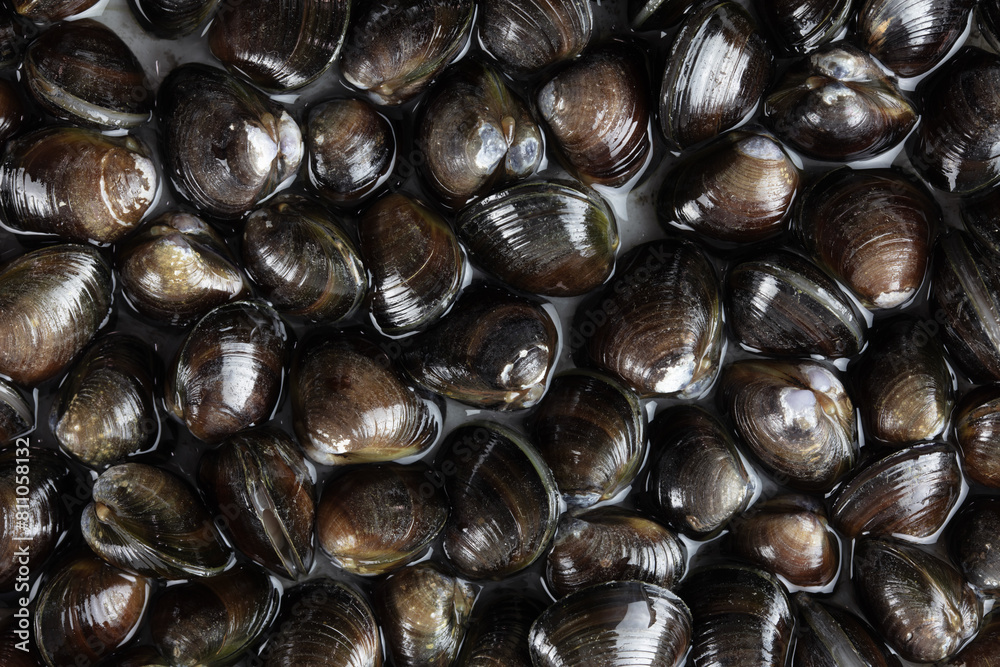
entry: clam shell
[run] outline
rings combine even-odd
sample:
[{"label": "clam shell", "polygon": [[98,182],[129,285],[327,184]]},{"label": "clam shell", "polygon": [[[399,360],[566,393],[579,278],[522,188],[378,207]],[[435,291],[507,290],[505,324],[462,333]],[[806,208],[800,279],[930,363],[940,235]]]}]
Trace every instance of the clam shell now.
[{"label": "clam shell", "polygon": [[241,430],[267,421],[277,406],[283,379],[288,346],[285,325],[273,309],[260,301],[241,301],[223,305],[211,311],[193,327],[179,349],[168,374],[164,389],[164,402],[168,411],[185,424],[196,437],[207,442],[217,442]]},{"label": "clam shell", "polygon": [[475,3],[470,0],[380,0],[355,6],[355,15],[340,59],[341,73],[347,81],[359,89],[367,91],[373,100],[382,105],[398,105],[420,94],[442,70],[458,57],[468,39],[475,14]]},{"label": "clam shell", "polygon": [[995,597],[1000,595],[1000,552],[995,545],[997,535],[1000,535],[1000,498],[979,496],[972,499],[964,505],[949,526],[950,536],[948,543],[953,562],[957,564],[967,581],[983,593]]},{"label": "clam shell", "polygon": [[[5,143],[10,139],[15,136],[25,127],[30,116],[30,108],[20,86],[14,82],[6,80],[0,80],[0,141]],[[0,30],[2,30],[2,15],[0,15]]]},{"label": "clam shell", "polygon": [[997,213],[1000,202],[1000,191],[993,189],[989,189],[981,196],[962,199],[960,211],[966,229],[974,240],[983,248],[994,256],[1000,256],[1000,217]]},{"label": "clam shell", "polygon": [[840,488],[834,497],[831,512],[834,524],[846,537],[855,537],[863,533],[879,535],[904,535],[916,538],[925,538],[934,534],[944,525],[961,494],[961,473],[956,452],[947,444],[930,443],[911,447],[892,453],[861,468]]},{"label": "clam shell", "polygon": [[972,479],[991,488],[1000,488],[1000,417],[1000,385],[988,385],[970,391],[962,399],[956,408],[954,415],[955,431],[961,449],[965,473]]},{"label": "clam shell", "polygon": [[141,65],[126,43],[112,30],[90,18],[57,25],[47,30],[29,46],[25,59],[25,79],[29,90],[43,107],[58,118],[104,129],[135,128],[151,119],[154,91],[147,81]]},{"label": "clam shell", "polygon": [[916,122],[917,114],[913,106],[900,92],[894,80],[883,73],[878,63],[866,53],[848,43],[840,42],[824,46],[791,66],[765,101],[763,119],[779,138],[800,153],[816,159],[842,161],[870,158],[889,149],[905,137]]},{"label": "clam shell", "polygon": [[48,665],[72,665],[84,661],[91,664],[123,645],[135,635],[143,621],[153,582],[148,578],[123,571],[101,560],[92,554],[84,554],[62,564],[41,590],[34,611],[34,633],[38,647]]},{"label": "clam shell", "polygon": [[99,0],[13,0],[10,4],[18,14],[37,23],[50,23],[71,17],[84,12],[96,4]]},{"label": "clam shell", "polygon": [[98,339],[79,359],[61,388],[50,414],[50,428],[63,451],[90,466],[103,467],[124,457],[152,447],[159,439],[160,427],[155,402],[154,371],[155,353],[150,345],[133,336],[115,332]]},{"label": "clam shell", "polygon": [[486,422],[471,422],[453,430],[444,444],[435,464],[437,482],[442,477],[452,507],[443,534],[442,550],[454,568],[464,576],[475,579],[499,579],[525,568],[542,555],[555,531],[559,514],[558,491],[550,470],[533,446],[516,433],[497,424]]},{"label": "clam shell", "polygon": [[531,625],[543,611],[543,606],[534,600],[515,593],[502,595],[498,598],[477,604],[457,662],[460,667],[532,667],[528,639]]},{"label": "clam shell", "polygon": [[301,452],[290,436],[277,429],[262,427],[232,435],[220,447],[205,454],[200,465],[200,480],[203,490],[210,496],[219,515],[224,517],[234,545],[244,554],[270,570],[288,578],[297,579],[309,573],[313,558],[313,526],[315,514],[314,483],[309,469]]},{"label": "clam shell", "polygon": [[534,181],[513,186],[477,201],[462,212],[456,222],[456,230],[474,262],[516,289],[546,296],[575,296],[583,294],[602,284],[611,275],[620,241],[615,216],[606,202],[592,189],[562,181]]},{"label": "clam shell", "polygon": [[628,11],[629,23],[634,30],[650,30],[657,29],[661,30],[676,25],[692,7],[698,5],[698,0],[628,0]]},{"label": "clam shell", "polygon": [[388,334],[400,334],[425,327],[445,313],[458,297],[466,272],[464,253],[452,229],[439,214],[424,204],[405,195],[395,193],[380,199],[368,209],[359,222],[359,247],[371,277],[372,290],[369,306],[372,317],[380,330]]},{"label": "clam shell", "polygon": [[531,419],[529,427],[534,442],[551,470],[565,501],[571,506],[589,506],[615,497],[631,484],[646,456],[646,421],[638,398],[633,392],[609,377],[588,371],[575,370],[562,373],[554,378],[550,387]]},{"label": "clam shell", "polygon": [[318,506],[316,528],[319,543],[341,569],[360,575],[379,575],[398,568],[419,557],[444,527],[448,513],[448,503],[441,489],[433,484],[434,477],[429,467],[421,464],[403,466],[390,464],[354,467],[327,484]]},{"label": "clam shell", "polygon": [[234,559],[232,551],[219,534],[211,516],[198,499],[193,489],[179,477],[153,466],[137,463],[126,463],[110,467],[95,481],[92,493],[93,500],[83,511],[81,525],[84,538],[92,550],[112,565],[146,576],[181,579],[197,576],[205,577],[217,575],[229,567]]},{"label": "clam shell", "polygon": [[19,436],[31,431],[34,427],[34,409],[25,399],[16,386],[0,378],[0,445],[4,445],[15,440]]},{"label": "clam shell", "polygon": [[829,172],[808,187],[796,204],[794,226],[804,246],[816,260],[827,267],[838,280],[851,289],[865,307],[872,309],[895,308],[911,300],[923,282],[930,256],[930,245],[936,230],[941,224],[941,211],[930,193],[895,170],[882,169],[860,170],[843,168]]},{"label": "clam shell", "polygon": [[232,72],[247,79],[263,89],[280,91],[302,87],[321,76],[338,56],[347,31],[351,3],[347,0],[281,0],[277,3],[266,0],[241,0],[238,6],[224,4],[208,28],[208,43],[213,54]]},{"label": "clam shell", "polygon": [[767,132],[735,130],[716,139],[701,150],[685,158],[668,172],[659,194],[657,210],[661,224],[696,230],[701,236],[719,241],[745,243],[762,240],[780,234],[786,226],[787,216],[799,187],[799,170],[777,141]]},{"label": "clam shell", "polygon": [[291,373],[291,397],[295,432],[306,455],[315,462],[325,465],[396,460],[422,452],[433,444],[440,430],[440,413],[418,395],[404,379],[385,352],[374,343],[359,336],[326,339],[300,348]]},{"label": "clam shell", "polygon": [[222,238],[213,228],[196,216],[177,210],[160,215],[136,235],[118,247],[116,264],[124,295],[131,306],[143,316],[159,323],[182,325],[190,324],[222,304],[249,296],[250,286]]},{"label": "clam shell", "polygon": [[42,248],[17,257],[0,268],[0,372],[19,384],[36,385],[62,372],[87,344],[108,317],[112,301],[113,279],[111,266],[95,248],[76,245],[60,245]]},{"label": "clam shell", "polygon": [[704,2],[685,19],[673,41],[663,76],[659,99],[660,125],[669,145],[675,149],[683,149],[715,136],[739,124],[755,109],[770,79],[772,56],[751,15],[738,3],[725,1],[716,3]]},{"label": "clam shell", "polygon": [[483,48],[507,69],[522,73],[536,72],[548,65],[572,58],[582,52],[591,38],[594,28],[593,11],[589,0],[480,0],[479,38]]},{"label": "clam shell", "polygon": [[788,250],[777,250],[754,256],[730,268],[725,284],[725,303],[731,329],[737,341],[745,348],[771,355],[790,356],[814,355],[832,358],[854,356],[865,346],[867,324],[840,288],[817,266]]},{"label": "clam shell", "polygon": [[973,665],[981,667],[996,667],[1000,662],[998,658],[997,647],[1000,643],[1000,610],[985,615],[980,630],[974,638],[958,653],[949,661],[941,663],[941,667],[967,667]]},{"label": "clam shell", "polygon": [[6,224],[16,231],[32,234],[54,235],[67,240],[108,244],[119,240],[137,228],[158,195],[159,178],[149,150],[141,141],[132,136],[110,137],[93,130],[68,127],[48,127],[9,141],[6,146],[0,170],[0,203]]},{"label": "clam shell", "polygon": [[809,52],[834,39],[845,27],[852,14],[853,2],[849,0],[810,0],[806,2],[799,0],[757,0],[752,4],[764,23],[768,26],[776,44],[780,49],[789,54]]},{"label": "clam shell", "polygon": [[870,667],[902,667],[899,659],[886,648],[872,627],[856,615],[840,608],[817,601],[805,593],[799,593],[793,597],[801,619],[800,628],[794,656],[794,664],[803,667],[854,667],[861,664]]},{"label": "clam shell", "polygon": [[282,615],[260,657],[264,667],[286,667],[290,665],[307,664],[316,667],[380,667],[383,663],[379,627],[371,608],[362,595],[349,585],[324,578],[309,581],[294,588],[285,596]]},{"label": "clam shell", "polygon": [[541,399],[549,382],[559,348],[559,335],[555,324],[547,311],[536,301],[513,295],[500,288],[480,284],[466,289],[451,311],[404,349],[401,359],[402,366],[416,383],[428,390],[476,407],[507,411],[530,408]]},{"label": "clam shell", "polygon": [[716,379],[723,350],[723,322],[718,280],[710,260],[698,246],[687,242],[653,241],[638,246],[621,259],[618,271],[591,309],[586,302],[577,311],[571,346],[583,348],[587,360],[622,380],[642,397],[661,396],[692,398],[702,395]]},{"label": "clam shell", "polygon": [[633,44],[616,41],[588,52],[559,71],[542,86],[537,95],[538,109],[555,137],[556,145],[574,173],[585,183],[621,187],[636,179],[649,163],[652,146],[649,104],[646,93],[649,83],[643,54]]},{"label": "clam shell", "polygon": [[347,233],[337,221],[319,206],[304,198],[292,195],[281,195],[249,215],[244,226],[242,245],[242,254],[247,272],[259,288],[261,295],[280,312],[304,317],[312,321],[335,322],[351,317],[361,306],[367,291],[368,279],[358,251]]},{"label": "clam shell", "polygon": [[534,667],[621,667],[636,665],[661,665],[665,667],[677,667],[682,664],[691,641],[691,614],[684,602],[668,590],[649,583],[630,581],[618,581],[594,585],[562,598],[543,612],[532,625],[528,639]]},{"label": "clam shell", "polygon": [[853,576],[856,594],[862,609],[891,647],[904,659],[919,662],[932,662],[948,658],[976,633],[981,619],[982,607],[974,591],[951,564],[937,558],[913,545],[890,539],[864,538],[855,545]]},{"label": "clam shell", "polygon": [[397,667],[447,667],[453,663],[464,635],[475,597],[473,589],[467,584],[443,572],[433,563],[428,562],[406,568],[392,575],[381,584],[376,595],[376,609],[383,628],[387,651]]},{"label": "clam shell", "polygon": [[677,536],[657,522],[633,512],[614,507],[602,507],[584,512],[564,514],[560,520],[552,547],[547,557],[546,578],[552,592],[561,597],[595,584],[613,581],[643,581],[670,589],[680,581],[686,570],[687,550]]},{"label": "clam shell", "polygon": [[220,0],[128,0],[133,17],[145,31],[163,39],[178,39],[194,32],[215,10]]},{"label": "clam shell", "polygon": [[796,490],[809,491],[828,491],[852,468],[858,452],[854,407],[837,375],[819,363],[809,361],[791,362],[747,359],[732,363],[724,370],[720,382],[719,401],[729,415],[739,436],[756,459],[778,481]]},{"label": "clam shell", "polygon": [[660,413],[650,426],[650,447],[660,453],[651,471],[647,486],[657,509],[656,516],[677,530],[694,539],[708,539],[722,529],[731,519],[745,510],[750,503],[759,484],[756,475],[744,465],[728,428],[703,408],[691,405],[673,406]]},{"label": "clam shell", "polygon": [[904,77],[916,76],[927,72],[944,59],[965,31],[975,0],[864,0],[858,11],[857,28],[860,43],[882,63],[897,74]]}]

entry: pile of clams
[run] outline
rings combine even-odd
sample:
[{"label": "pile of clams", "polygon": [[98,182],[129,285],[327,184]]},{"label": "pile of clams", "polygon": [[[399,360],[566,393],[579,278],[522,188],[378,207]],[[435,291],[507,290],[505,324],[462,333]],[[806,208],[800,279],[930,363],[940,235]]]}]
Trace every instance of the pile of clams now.
[{"label": "pile of clams", "polygon": [[12,0],[0,15],[0,667],[297,667],[711,667],[1000,666],[1000,165],[1000,0],[110,0]]}]

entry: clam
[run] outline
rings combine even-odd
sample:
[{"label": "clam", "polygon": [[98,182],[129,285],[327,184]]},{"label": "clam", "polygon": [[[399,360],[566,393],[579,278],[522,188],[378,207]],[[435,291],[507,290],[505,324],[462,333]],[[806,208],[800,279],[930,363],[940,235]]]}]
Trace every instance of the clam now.
[{"label": "clam", "polygon": [[718,241],[744,243],[757,241],[779,235],[785,229],[790,208],[799,188],[799,170],[778,142],[768,133],[756,130],[735,130],[716,139],[701,150],[683,159],[668,172],[659,194],[657,211],[662,224],[695,230],[701,235]]},{"label": "clam", "polygon": [[884,74],[877,61],[863,51],[847,43],[840,42],[824,46],[792,65],[764,102],[764,120],[781,140],[805,155],[822,160],[844,161],[870,158],[889,149],[905,137],[916,122],[917,114],[913,106],[900,92],[894,79]]},{"label": "clam", "polygon": [[941,667],[967,667],[974,665],[981,667],[996,667],[998,660],[997,646],[1000,645],[1000,609],[987,614],[984,618],[980,629],[975,638],[967,644],[949,662],[941,663]]},{"label": "clam", "polygon": [[277,4],[264,0],[241,0],[239,5],[223,4],[208,29],[208,43],[214,56],[231,71],[264,89],[282,91],[301,87],[318,78],[337,58],[347,30],[351,3],[347,0],[283,0]]},{"label": "clam", "polygon": [[305,576],[312,566],[313,554],[312,528],[315,514],[314,481],[303,455],[290,436],[277,429],[262,427],[232,435],[220,447],[205,454],[200,465],[200,481],[202,487],[212,499],[219,516],[223,517],[234,545],[251,559],[278,574],[293,579]]},{"label": "clam", "polygon": [[546,577],[551,591],[559,598],[594,584],[612,581],[642,581],[672,589],[683,577],[686,567],[687,550],[677,536],[660,524],[637,513],[616,507],[603,507],[582,512],[563,514],[547,559]]},{"label": "clam", "polygon": [[916,546],[891,539],[865,538],[855,544],[853,575],[855,592],[862,609],[886,641],[903,659],[919,662],[932,662],[946,659],[956,653],[961,646],[977,632],[983,609],[972,587],[963,581],[962,576],[951,564],[927,553]]},{"label": "clam", "polygon": [[790,645],[794,620],[785,588],[774,576],[751,567],[724,565],[705,568],[693,572],[681,585],[677,592],[690,608],[693,618],[692,650],[687,660],[694,665],[727,665],[780,667],[785,664]]},{"label": "clam", "polygon": [[154,375],[155,352],[149,344],[133,336],[115,332],[98,339],[78,360],[60,389],[49,418],[50,429],[62,449],[81,462],[94,467],[104,467],[128,455],[148,449],[156,444],[160,432],[158,414],[155,406]]},{"label": "clam", "polygon": [[349,98],[330,100],[310,109],[305,135],[306,165],[309,182],[318,194],[335,205],[352,205],[366,200],[386,184],[396,164],[397,156],[396,134],[390,121],[365,100]]},{"label": "clam", "polygon": [[723,323],[718,281],[713,264],[699,247],[688,242],[652,241],[638,246],[622,258],[615,276],[590,308],[587,302],[577,310],[570,346],[584,348],[584,354],[591,363],[621,379],[642,397],[659,396],[693,398],[704,394],[717,377],[723,349]]},{"label": "clam", "polygon": [[277,406],[283,379],[288,342],[284,323],[273,309],[260,301],[239,301],[217,307],[202,318],[191,330],[178,351],[168,373],[164,389],[164,403],[168,411],[185,424],[196,437],[207,442],[217,442],[241,430],[267,421]]},{"label": "clam", "polygon": [[6,143],[10,139],[15,136],[26,126],[29,119],[30,109],[20,86],[13,82],[5,79],[0,81],[0,142]]},{"label": "clam", "polygon": [[443,528],[448,514],[448,504],[443,491],[432,482],[435,478],[430,468],[422,464],[403,466],[390,464],[355,467],[327,483],[318,507],[316,530],[319,543],[342,569],[360,575],[378,575],[394,570],[419,557]]},{"label": "clam", "polygon": [[915,171],[928,183],[939,190],[964,195],[986,190],[1000,181],[1000,56],[969,46],[964,46],[942,67],[922,82],[918,90],[922,103],[921,123],[906,145],[906,152]]},{"label": "clam", "polygon": [[638,397],[630,390],[608,376],[584,370],[575,370],[562,373],[554,378],[550,387],[531,418],[529,429],[539,452],[551,469],[560,491],[568,505],[585,507],[614,498],[632,483],[646,457],[646,421]]},{"label": "clam", "polygon": [[994,597],[1000,595],[1000,550],[996,545],[997,536],[1000,535],[1000,498],[978,496],[965,503],[950,525],[951,536],[949,542],[950,552],[953,560],[961,570],[965,579],[980,591]]},{"label": "clam", "polygon": [[943,325],[940,335],[952,357],[974,382],[1000,381],[1000,262],[987,255],[962,232],[952,231],[939,239],[935,255],[935,261],[929,298],[931,306],[935,311],[935,320]]},{"label": "clam", "polygon": [[981,196],[962,199],[960,211],[965,227],[973,239],[983,248],[987,250],[994,256],[1000,256],[1000,217],[997,213],[1000,206],[1000,190],[994,189],[989,189]]},{"label": "clam", "polygon": [[445,313],[457,298],[466,273],[464,253],[452,229],[440,215],[423,203],[402,194],[394,193],[378,200],[363,215],[358,225],[360,251],[371,277],[371,297],[369,306],[372,318],[382,332],[392,335],[405,333],[425,327]]},{"label": "clam", "polygon": [[788,250],[776,250],[753,256],[730,268],[726,281],[725,303],[730,326],[736,340],[745,348],[767,354],[786,356],[815,355],[832,358],[854,356],[865,346],[867,324],[846,295],[821,269],[802,257]]},{"label": "clam", "polygon": [[160,324],[189,325],[222,304],[249,296],[249,285],[221,235],[199,217],[180,211],[172,211],[162,214],[118,247],[116,264],[124,295],[130,305],[143,316]]},{"label": "clam", "polygon": [[153,103],[153,91],[147,82],[141,65],[129,47],[110,29],[90,18],[56,25],[43,32],[28,48],[25,57],[25,79],[29,90],[46,111],[61,119],[104,129],[132,128],[142,125],[150,119]]},{"label": "clam", "polygon": [[634,30],[648,30],[669,28],[677,24],[691,8],[698,4],[697,0],[628,0],[628,11],[629,23]]},{"label": "clam", "polygon": [[794,654],[794,664],[803,667],[854,667],[861,665],[872,667],[900,667],[899,659],[888,650],[868,623],[849,611],[815,600],[803,592],[793,597],[801,619],[800,630]]},{"label": "clam", "polygon": [[376,610],[383,629],[387,651],[396,667],[446,667],[453,663],[465,633],[467,623],[476,594],[471,586],[445,573],[430,561],[401,570],[388,577],[380,586],[376,595]]},{"label": "clam", "polygon": [[76,245],[60,245],[42,248],[17,257],[0,267],[0,372],[20,384],[35,385],[59,374],[88,343],[107,319],[112,301],[113,279],[111,266],[95,248]]},{"label": "clam", "polygon": [[930,537],[944,525],[960,496],[962,483],[957,454],[950,445],[931,443],[909,447],[887,455],[859,469],[837,492],[831,508],[834,524],[846,537],[855,537],[863,533],[882,535],[904,535],[916,538]]},{"label": "clam", "polygon": [[356,6],[352,24],[340,59],[341,73],[348,82],[369,94],[379,104],[398,105],[414,97],[424,90],[442,70],[459,57],[468,40],[475,12],[475,3],[470,0],[379,0],[369,4]]},{"label": "clam", "polygon": [[93,130],[68,127],[48,127],[9,141],[6,145],[0,171],[0,203],[6,224],[15,231],[56,236],[68,240],[106,244],[120,240],[136,228],[158,196],[159,178],[148,148],[134,136],[110,137]]},{"label": "clam", "polygon": [[219,0],[129,0],[129,6],[135,19],[144,30],[162,39],[178,39],[194,32],[202,25],[215,10]]},{"label": "clam", "polygon": [[590,39],[594,29],[593,11],[589,0],[481,0],[479,11],[479,42],[486,51],[506,68],[521,73],[535,72],[557,62],[571,59],[583,51]]},{"label": "clam", "polygon": [[368,603],[352,586],[321,577],[302,584],[287,593],[283,605],[283,614],[260,657],[264,667],[283,667],[306,664],[316,667],[382,667],[382,653],[378,624]]},{"label": "clam", "polygon": [[463,642],[460,654],[455,664],[461,667],[532,667],[528,641],[528,637],[531,625],[542,612],[543,606],[532,599],[519,594],[504,594],[476,605],[469,629]]},{"label": "clam", "polygon": [[24,397],[19,389],[14,385],[0,378],[0,446],[13,441],[20,436],[31,431],[34,427],[34,409]]},{"label": "clam", "polygon": [[348,318],[361,307],[368,288],[368,279],[357,249],[347,233],[338,222],[321,207],[300,196],[282,195],[250,214],[243,227],[242,254],[246,270],[264,297],[281,313],[302,316],[312,321],[334,322]]},{"label": "clam", "polygon": [[126,463],[110,467],[96,479],[92,492],[93,501],[84,508],[81,523],[83,536],[89,547],[109,564],[143,575],[173,579],[214,576],[228,568],[234,560],[232,550],[219,533],[210,515],[189,485],[174,474],[148,464]]},{"label": "clam", "polygon": [[732,420],[736,431],[756,459],[776,480],[796,490],[811,491],[828,491],[852,468],[858,452],[854,407],[837,375],[822,364],[810,361],[791,362],[748,359],[734,362],[724,369],[720,383],[719,400]]},{"label": "clam", "polygon": [[374,343],[359,336],[343,336],[300,347],[291,374],[291,398],[295,431],[301,446],[310,459],[324,465],[395,460],[423,452],[434,442],[440,430],[440,413],[430,401],[422,398],[405,380],[388,355]]},{"label": "clam", "polygon": [[559,513],[558,492],[551,472],[535,448],[518,434],[497,424],[488,422],[470,422],[451,431],[435,463],[435,482],[443,483],[451,504],[450,514],[443,532],[442,550],[450,562],[461,575],[474,579],[501,578],[525,568],[542,555],[555,531]]},{"label": "clam", "polygon": [[731,523],[729,542],[731,551],[737,556],[784,578],[793,585],[807,587],[821,587],[829,585],[837,577],[840,567],[840,544],[828,522],[821,504],[812,496],[795,494],[779,496],[755,505],[746,513]]},{"label": "clam", "polygon": [[477,201],[462,212],[456,222],[456,230],[474,262],[515,289],[550,296],[579,296],[599,286],[611,275],[620,241],[615,217],[609,205],[592,189],[561,181],[535,181],[515,185]]},{"label": "clam", "polygon": [[174,69],[160,85],[157,104],[168,173],[172,183],[182,197],[204,212],[220,218],[233,219],[241,217],[296,172],[303,155],[301,132],[295,120],[278,104],[219,69],[197,64],[188,64]]},{"label": "clam", "polygon": [[144,618],[153,582],[146,577],[128,573],[108,564],[92,554],[85,553],[63,562],[39,593],[34,612],[34,634],[36,643],[48,666],[91,664],[122,646],[137,633]]},{"label": "clam", "polygon": [[650,447],[659,454],[650,472],[648,487],[657,511],[656,516],[675,529],[694,539],[708,539],[720,531],[731,519],[745,510],[752,500],[759,485],[756,475],[744,465],[729,429],[703,408],[691,405],[678,405],[661,412],[650,426]]},{"label": "clam", "polygon": [[13,0],[10,4],[18,14],[39,24],[51,23],[83,13],[95,5],[99,0]]},{"label": "clam", "polygon": [[163,655],[169,657],[175,667],[211,664],[227,664],[239,658],[267,630],[277,613],[280,595],[275,583],[262,571],[246,566],[239,566],[223,574],[168,588],[151,606],[150,618],[154,643]]},{"label": "clam", "polygon": [[466,289],[451,311],[404,349],[401,359],[402,366],[415,382],[426,389],[473,406],[508,411],[531,407],[541,399],[549,382],[559,347],[559,337],[556,325],[549,313],[536,301],[511,294],[501,288],[480,284]]},{"label": "clam", "polygon": [[954,416],[955,430],[962,454],[964,469],[967,475],[977,482],[993,488],[1000,488],[1000,386],[993,384],[974,389],[966,394],[957,406]]},{"label": "clam", "polygon": [[752,4],[768,27],[776,43],[786,54],[807,53],[836,38],[845,28],[852,15],[853,2],[849,0],[809,0],[805,2],[798,0],[758,0]]},{"label": "clam", "polygon": [[0,541],[0,593],[18,592],[27,597],[31,572],[37,572],[56,548],[69,524],[69,506],[64,504],[71,480],[71,473],[65,462],[53,452],[29,447],[22,439],[12,446],[0,450],[0,525],[3,529]]},{"label": "clam", "polygon": [[573,172],[585,183],[621,187],[638,178],[650,162],[652,145],[649,103],[645,92],[650,88],[643,53],[633,44],[616,41],[590,51],[560,70],[541,87],[537,95],[538,109],[554,135],[556,145]]},{"label": "clam", "polygon": [[975,0],[864,0],[858,11],[857,28],[860,43],[883,64],[900,76],[907,77],[923,74],[941,62],[965,32]]},{"label": "clam", "polygon": [[888,169],[854,170],[846,167],[829,172],[807,187],[795,205],[794,226],[801,241],[811,255],[854,293],[866,308],[885,309],[900,306],[911,300],[923,282],[929,261],[931,240],[941,223],[941,211],[927,189],[911,181],[900,172]]},{"label": "clam", "polygon": [[669,145],[674,149],[682,149],[711,138],[741,123],[757,106],[771,76],[771,54],[751,15],[739,4],[727,0],[722,2],[704,2],[686,17],[673,41],[663,76],[659,99],[660,125]]},{"label": "clam", "polygon": [[930,440],[942,435],[948,425],[954,402],[952,389],[953,379],[939,339],[929,333],[927,326],[914,320],[905,319],[881,326],[873,337],[872,344],[856,365],[854,376],[857,400],[868,436],[893,445]]},{"label": "clam", "polygon": [[539,167],[544,154],[543,134],[522,99],[511,90],[496,70],[476,60],[468,60],[451,69],[428,98],[426,106],[417,122],[415,142],[423,157],[422,173],[426,181],[443,203],[452,208],[460,208],[477,197],[488,194],[500,184],[528,177]]},{"label": "clam", "polygon": [[[42,667],[46,664],[36,648],[35,643],[29,640],[31,623],[27,608],[15,611],[6,607],[0,607],[0,663],[7,667]],[[524,644],[525,653],[527,650],[527,643],[525,639]],[[529,661],[525,667],[531,667]],[[524,632],[526,636],[527,627]],[[19,613],[19,617],[14,616]]]},{"label": "clam", "polygon": [[654,584],[634,581],[614,581],[589,587],[564,597],[544,611],[532,625],[529,636],[529,644],[533,666],[538,667],[620,667],[641,665],[677,667],[682,664],[691,642],[692,625],[691,613],[682,600],[668,590]]}]

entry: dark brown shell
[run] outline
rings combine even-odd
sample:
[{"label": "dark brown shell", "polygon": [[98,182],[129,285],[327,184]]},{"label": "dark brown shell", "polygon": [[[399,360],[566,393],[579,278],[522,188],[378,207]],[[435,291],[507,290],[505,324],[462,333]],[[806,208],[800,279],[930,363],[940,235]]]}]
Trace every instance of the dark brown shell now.
[{"label": "dark brown shell", "polygon": [[[21,129],[26,125],[30,114],[28,103],[22,91],[22,87],[14,82],[4,79],[0,83],[0,142],[6,143],[10,139],[18,134]],[[0,15],[0,22],[2,22],[2,15]]]},{"label": "dark brown shell", "polygon": [[477,600],[473,616],[456,665],[460,667],[532,667],[528,639],[530,627],[543,610],[543,605],[516,592],[485,601]]},{"label": "dark brown shell", "polygon": [[769,28],[778,46],[787,53],[807,53],[834,39],[845,26],[852,15],[853,4],[852,0],[813,0],[806,2],[799,0],[756,0],[753,4],[763,21]]},{"label": "dark brown shell", "polygon": [[0,445],[4,445],[34,428],[34,407],[24,397],[19,389],[14,385],[0,378]]},{"label": "dark brown shell", "polygon": [[596,307],[588,309],[585,303],[577,311],[573,338],[569,345],[583,347],[587,360],[622,380],[642,397],[665,396],[692,398],[700,396],[711,386],[718,374],[723,344],[723,322],[718,280],[711,261],[698,246],[687,242],[654,241],[639,245],[622,258],[616,275],[600,295]]},{"label": "dark brown shell", "polygon": [[1000,550],[996,546],[996,540],[1000,532],[1000,498],[979,496],[965,503],[949,526],[950,537],[948,544],[953,561],[961,570],[966,580],[982,592],[993,597],[1000,595]]},{"label": "dark brown shell", "polygon": [[817,601],[805,593],[799,593],[793,597],[801,619],[800,630],[795,650],[794,663],[797,667],[854,667],[859,664],[871,667],[901,667],[900,660],[887,649],[873,628],[855,614],[835,606]]},{"label": "dark brown shell", "polygon": [[364,575],[378,575],[394,570],[419,557],[444,526],[448,513],[448,503],[441,488],[435,485],[433,472],[423,464],[399,465],[389,464],[354,467],[327,482],[317,510],[316,530],[319,543],[340,568],[352,573]]},{"label": "dark brown shell", "polygon": [[993,488],[1000,488],[1000,385],[995,384],[976,388],[965,395],[956,408],[954,419],[956,434],[961,449],[965,472],[975,481]]},{"label": "dark brown shell", "polygon": [[556,144],[574,172],[585,183],[621,187],[636,179],[649,163],[652,144],[648,91],[650,87],[643,54],[637,47],[625,42],[613,42],[588,52],[558,72],[541,87],[537,95],[538,109],[555,137]]},{"label": "dark brown shell", "polygon": [[241,430],[268,421],[277,405],[283,379],[288,346],[285,325],[276,312],[261,301],[240,301],[223,305],[211,311],[193,327],[179,349],[166,379],[164,390],[164,403],[169,412],[184,423],[196,437],[207,442],[217,442]]},{"label": "dark brown shell", "polygon": [[523,73],[535,72],[548,65],[575,57],[587,46],[594,29],[593,11],[589,0],[480,0],[479,40],[486,51],[508,69]]},{"label": "dark brown shell", "polygon": [[834,524],[842,534],[850,538],[866,533],[877,535],[904,535],[916,538],[926,538],[932,536],[944,525],[960,496],[962,483],[957,454],[950,445],[932,443],[911,447],[892,453],[861,468],[839,489],[833,500],[831,513]]},{"label": "dark brown shell", "polygon": [[665,178],[658,200],[658,213],[661,223],[695,230],[703,236],[720,241],[747,243],[775,236],[785,229],[788,213],[799,187],[799,170],[777,141],[768,132],[735,130],[720,137],[701,150],[687,157],[672,168]]},{"label": "dark brown shell", "polygon": [[669,28],[677,24],[689,10],[698,4],[698,0],[628,0],[628,11],[629,23],[634,30],[640,31]]},{"label": "dark brown shell", "polygon": [[1000,666],[1000,652],[996,651],[1000,643],[1000,609],[985,616],[979,631],[974,639],[964,646],[962,650],[949,661],[941,663],[941,667],[995,667]]},{"label": "dark brown shell", "polygon": [[97,4],[98,0],[14,0],[10,3],[18,14],[37,23],[50,23],[82,13]]},{"label": "dark brown shell", "polygon": [[930,257],[930,245],[937,228],[941,225],[941,211],[928,191],[892,169],[855,170],[843,168],[829,172],[806,188],[795,208],[795,228],[805,247],[816,260],[829,268],[835,277],[852,290],[865,307],[873,309],[898,307],[911,300],[923,282]]},{"label": "dark brown shell", "polygon": [[1000,199],[1000,189],[993,188],[988,190],[981,196],[963,198],[960,203],[960,209],[965,228],[978,244],[995,256],[1000,256]]},{"label": "dark brown shell", "polygon": [[0,268],[0,371],[19,384],[34,385],[60,374],[89,342],[108,317],[112,301],[113,279],[111,267],[99,252],[92,247],[75,245],[48,246],[17,257]]},{"label": "dark brown shell", "polygon": [[295,432],[301,447],[310,459],[324,465],[395,460],[423,452],[433,444],[440,430],[440,413],[429,401],[422,399],[406,381],[385,352],[374,343],[359,336],[344,336],[300,347],[291,374],[291,397]]},{"label": "dark brown shell", "polygon": [[966,28],[975,0],[865,0],[858,10],[857,27],[859,42],[882,63],[897,74],[904,77],[916,76],[927,72],[944,59]]},{"label": "dark brown shell", "polygon": [[129,0],[129,5],[136,20],[144,30],[162,39],[178,39],[194,32],[215,10],[220,0]]},{"label": "dark brown shell", "polygon": [[916,110],[900,92],[894,80],[883,73],[878,63],[866,53],[848,43],[839,42],[822,47],[791,66],[765,101],[763,118],[779,138],[801,153],[817,159],[840,161],[870,158],[889,149],[905,137],[917,120]]}]

